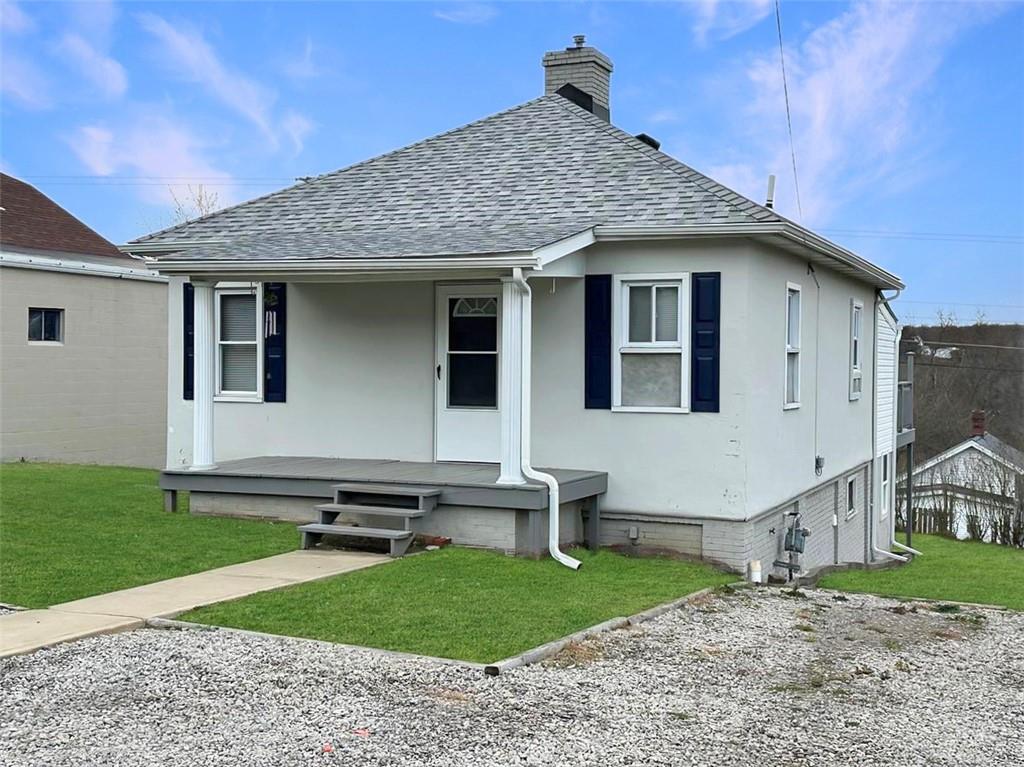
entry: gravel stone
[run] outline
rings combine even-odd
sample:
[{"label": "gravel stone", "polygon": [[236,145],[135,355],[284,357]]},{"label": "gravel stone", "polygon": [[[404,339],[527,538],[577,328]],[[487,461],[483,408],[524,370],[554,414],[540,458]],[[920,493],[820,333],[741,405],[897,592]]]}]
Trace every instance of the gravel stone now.
[{"label": "gravel stone", "polygon": [[0,662],[0,740],[4,745],[0,763],[14,765],[492,765],[852,765],[1024,765],[1024,614],[972,608],[942,614],[929,605],[818,591],[801,592],[799,597],[768,589],[711,595],[653,620],[570,647],[550,661],[489,678],[475,670],[290,639],[215,632],[146,629],[85,640]]}]

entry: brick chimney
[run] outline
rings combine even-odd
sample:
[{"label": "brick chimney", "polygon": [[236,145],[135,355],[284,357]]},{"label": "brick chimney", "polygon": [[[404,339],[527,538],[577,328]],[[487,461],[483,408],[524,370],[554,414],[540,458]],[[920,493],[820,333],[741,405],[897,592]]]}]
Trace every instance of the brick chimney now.
[{"label": "brick chimney", "polygon": [[986,414],[984,410],[976,409],[971,412],[971,436],[984,436],[986,432]]},{"label": "brick chimney", "polygon": [[597,49],[585,45],[584,35],[575,35],[574,45],[563,50],[547,52],[542,61],[545,70],[545,95],[557,93],[605,120],[610,122],[610,103],[609,96],[610,78],[613,67],[611,60]]}]

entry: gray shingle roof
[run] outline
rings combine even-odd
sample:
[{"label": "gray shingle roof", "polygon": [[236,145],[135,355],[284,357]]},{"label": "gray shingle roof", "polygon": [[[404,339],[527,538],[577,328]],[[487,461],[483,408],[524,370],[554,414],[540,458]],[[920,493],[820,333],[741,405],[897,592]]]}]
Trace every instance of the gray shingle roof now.
[{"label": "gray shingle roof", "polygon": [[552,94],[395,151],[137,240],[148,244],[214,242],[188,253],[188,258],[305,259],[482,254],[527,251],[599,224],[668,225],[707,223],[751,223],[782,220],[776,213],[747,199],[560,97]]},{"label": "gray shingle roof", "polygon": [[987,448],[992,452],[1015,466],[1020,470],[1024,470],[1024,452],[1008,444],[991,433],[985,433],[984,435],[971,438],[979,444]]}]

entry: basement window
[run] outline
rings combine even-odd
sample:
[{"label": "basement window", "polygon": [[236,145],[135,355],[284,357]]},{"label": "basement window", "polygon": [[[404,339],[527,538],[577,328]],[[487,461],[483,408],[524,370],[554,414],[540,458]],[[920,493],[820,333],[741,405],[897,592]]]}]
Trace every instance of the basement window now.
[{"label": "basement window", "polygon": [[687,320],[689,309],[689,274],[672,274],[634,275],[614,278],[617,284],[614,292],[615,342],[616,353],[613,358],[613,409],[621,411],[652,412],[687,412],[689,407],[689,357],[685,352],[689,329]]},{"label": "basement window", "polygon": [[847,477],[847,492],[846,515],[846,519],[849,519],[855,515],[857,510],[856,505],[856,476]]},{"label": "basement window", "polygon": [[38,344],[62,344],[64,340],[64,309],[56,308],[30,308],[28,310],[28,342]]},{"label": "basement window", "polygon": [[880,511],[880,516],[883,520],[888,517],[891,503],[891,477],[890,454],[882,455],[881,470],[881,488]]},{"label": "basement window", "polygon": [[240,289],[220,290],[216,291],[217,385],[217,397],[222,400],[257,401],[261,398],[262,364],[262,317],[258,297],[261,293],[261,286],[254,289]]}]

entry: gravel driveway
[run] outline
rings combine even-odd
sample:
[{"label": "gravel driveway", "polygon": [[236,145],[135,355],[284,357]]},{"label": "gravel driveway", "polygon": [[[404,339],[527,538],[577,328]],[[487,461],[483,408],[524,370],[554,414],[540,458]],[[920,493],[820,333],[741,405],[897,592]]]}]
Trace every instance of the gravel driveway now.
[{"label": "gravel driveway", "polygon": [[714,596],[650,622],[571,648],[554,661],[489,678],[470,670],[337,649],[315,643],[214,632],[144,630],[92,639],[0,662],[1,763],[13,765],[581,765],[973,765],[1024,765],[1024,614],[969,609],[948,613],[871,597],[814,592],[788,597],[775,589]]}]

